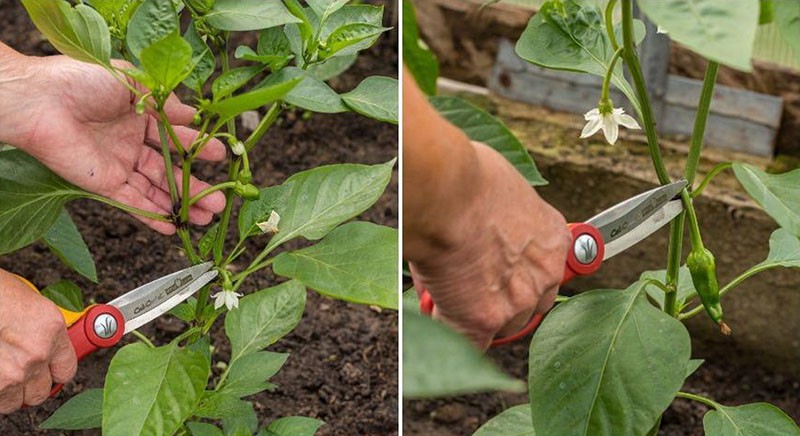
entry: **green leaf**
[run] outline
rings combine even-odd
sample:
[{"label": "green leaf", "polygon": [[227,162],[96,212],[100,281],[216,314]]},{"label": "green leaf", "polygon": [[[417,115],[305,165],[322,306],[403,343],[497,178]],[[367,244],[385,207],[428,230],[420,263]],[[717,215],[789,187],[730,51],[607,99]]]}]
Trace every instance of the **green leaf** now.
[{"label": "green leaf", "polygon": [[81,235],[66,209],[62,209],[61,213],[56,221],[43,237],[43,241],[50,249],[64,264],[83,276],[96,283],[98,282],[96,267],[92,256]]},{"label": "green leaf", "polygon": [[289,281],[274,287],[262,290],[239,299],[239,308],[228,312],[225,321],[225,331],[231,343],[231,354],[230,365],[235,365],[237,360],[248,354],[254,353],[263,349],[272,344],[294,329],[301,317],[304,310],[306,298],[306,291],[302,284],[296,281]]},{"label": "green leaf", "polygon": [[[682,266],[679,270],[676,299],[676,308],[681,309],[697,294],[689,271],[687,267]],[[665,296],[662,289],[653,284],[645,283],[644,285],[648,295],[651,298],[657,303],[659,308],[663,308]],[[645,271],[640,276],[640,281],[647,279],[657,280],[663,284],[666,284],[666,270],[659,270],[657,271]]]},{"label": "green leaf", "polygon": [[40,424],[40,429],[79,430],[97,428],[101,426],[102,417],[103,389],[88,389],[71,398],[54,412],[47,420]]},{"label": "green leaf", "polygon": [[759,18],[759,0],[744,0],[736,2],[736,6],[732,8],[729,0],[640,0],[636,2],[648,18],[668,32],[669,37],[707,58],[743,71],[752,71],[751,60],[752,50]]},{"label": "green leaf", "polygon": [[129,51],[136,59],[140,58],[142,50],[152,45],[158,41],[179,30],[178,18],[174,5],[171,1],[155,0],[145,0],[142,4],[136,11],[130,21],[128,27],[126,41]]},{"label": "green leaf", "polygon": [[276,257],[273,267],[276,274],[298,280],[306,286],[326,296],[351,302],[374,305],[394,309],[398,309],[397,280],[398,248],[398,234],[396,229],[365,222],[353,222],[341,226],[335,229],[316,245],[292,252],[285,252]]},{"label": "green leaf", "polygon": [[211,10],[205,17],[209,24],[220,30],[231,31],[239,31],[258,30],[301,21],[289,12],[280,0],[217,0]]},{"label": "green leaf", "polygon": [[102,17],[107,24],[116,28],[124,35],[127,29],[128,24],[133,14],[144,0],[86,0],[86,3],[90,4]]},{"label": "green leaf", "polygon": [[205,42],[198,34],[194,22],[192,22],[185,33],[184,38],[192,48],[192,63],[195,65],[192,71],[183,82],[188,87],[194,90],[199,94],[202,94],[202,87],[214,72],[216,65],[216,60],[213,53]]},{"label": "green leaf", "polygon": [[476,431],[472,436],[535,436],[531,416],[530,404],[525,404],[512,407],[503,411],[503,412],[489,420]]},{"label": "green leaf", "polygon": [[781,436],[800,435],[800,429],[795,422],[782,411],[773,405],[765,403],[755,403],[734,407],[718,405],[715,410],[710,411],[704,416],[703,425],[706,436]]},{"label": "green leaf", "polygon": [[228,96],[243,86],[263,70],[263,66],[251,66],[232,69],[224,73],[215,79],[212,85],[212,90],[214,101],[218,101],[223,98]]},{"label": "green leaf", "polygon": [[325,47],[320,49],[320,59],[327,59],[333,57],[342,50],[360,43],[368,39],[375,39],[375,37],[390,29],[390,28],[363,23],[351,23],[338,28],[331,33],[325,42]]},{"label": "green leaf", "polygon": [[168,313],[171,315],[175,316],[183,321],[188,323],[194,321],[196,318],[196,311],[197,299],[194,297],[189,297],[186,301],[172,308]]},{"label": "green leaf", "polygon": [[426,94],[430,96],[435,95],[437,91],[436,81],[439,75],[439,68],[438,61],[435,56],[424,43],[420,36],[414,6],[412,0],[403,0],[403,25],[402,29],[403,39],[403,61],[404,65],[413,76],[420,89]]},{"label": "green leaf", "polygon": [[451,96],[431,97],[430,102],[442,116],[459,128],[472,140],[488,145],[503,155],[528,181],[533,186],[540,186],[548,183],[541,175],[526,148],[502,122],[480,108],[458,97]]},{"label": "green leaf", "polygon": [[597,290],[584,293],[558,305],[542,322],[531,343],[528,382],[534,428],[537,434],[552,435],[618,434],[622,435],[645,434],[669,405],[684,381],[690,354],[690,337],[683,324],[654,307],[647,301],[643,284],[638,282],[625,290]]},{"label": "green leaf", "polygon": [[687,378],[693,374],[705,361],[704,359],[692,359],[688,361],[686,369],[685,377]]},{"label": "green leaf", "polygon": [[325,424],[324,421],[306,417],[295,416],[279,418],[273,421],[266,427],[259,432],[257,436],[313,436],[320,427]]},{"label": "green leaf", "polygon": [[240,211],[237,223],[241,239],[258,233],[257,223],[266,221],[273,210],[280,215],[279,231],[270,241],[266,249],[270,250],[285,242],[298,237],[303,237],[309,240],[321,239],[337,226],[365,211],[377,201],[390,181],[395,160],[386,163],[375,165],[343,164],[324,166],[294,174],[281,185],[262,189],[259,200],[245,202]]},{"label": "green leaf", "polygon": [[420,300],[415,288],[413,287],[403,292],[402,298],[403,310],[404,314],[410,312],[416,314],[420,314],[419,306]]},{"label": "green leaf", "polygon": [[324,22],[330,15],[340,9],[347,4],[349,0],[307,0],[308,4],[317,16],[320,22]]},{"label": "green leaf", "polygon": [[379,76],[372,76],[365,79],[353,90],[341,96],[342,100],[352,109],[362,115],[382,121],[394,124],[398,124],[398,100],[399,96],[397,79]]},{"label": "green leaf", "polygon": [[255,394],[275,386],[267,381],[273,376],[278,373],[288,358],[290,354],[261,351],[246,355],[232,362],[229,372],[228,377],[219,392],[239,398]]},{"label": "green leaf", "polygon": [[80,312],[84,309],[83,296],[80,287],[74,283],[68,280],[61,280],[47,287],[41,291],[41,294],[53,302],[60,307],[75,312]]},{"label": "green leaf", "polygon": [[193,413],[196,416],[201,418],[218,419],[234,417],[238,415],[247,415],[240,413],[246,409],[248,403],[241,400],[238,397],[218,391],[206,391],[198,407]]},{"label": "green leaf", "polygon": [[103,18],[97,11],[86,5],[80,4],[72,8],[69,3],[63,0],[22,0],[23,5],[36,26],[48,39],[52,45],[62,53],[77,60],[106,66],[110,66],[111,42],[109,30]]},{"label": "green leaf", "polygon": [[773,2],[774,15],[776,23],[784,40],[792,47],[800,63],[800,2],[783,0]]},{"label": "green leaf", "polygon": [[201,238],[198,244],[198,248],[201,256],[207,256],[211,253],[219,228],[219,223],[217,222],[211,226],[208,230]]},{"label": "green leaf", "polygon": [[734,162],[733,167],[736,177],[751,197],[764,208],[765,212],[770,216],[782,227],[800,237],[800,169],[777,175],[769,174],[752,165]]},{"label": "green leaf", "polygon": [[[351,24],[365,24],[377,27],[382,27],[383,15],[383,6],[361,5],[347,5],[336,11],[327,18],[319,30],[319,41],[326,41],[338,29]],[[371,47],[379,39],[379,33],[338,51],[332,56],[348,56]],[[315,16],[311,21],[314,26],[319,26]]]},{"label": "green leaf", "polygon": [[282,82],[273,84],[270,86],[264,86],[242,94],[213,103],[206,108],[208,112],[219,114],[220,122],[224,122],[246,111],[255,109],[274,102],[282,98],[300,83],[302,78],[298,77]]},{"label": "green leaf", "polygon": [[767,259],[753,268],[760,268],[764,267],[768,268],[780,266],[790,268],[800,268],[800,237],[785,229],[778,229],[772,233],[769,243],[770,249]]},{"label": "green leaf", "polygon": [[269,66],[272,71],[277,71],[285,67],[294,56],[291,49],[290,43],[283,29],[279,27],[261,30],[256,53],[249,46],[240,46],[236,49],[235,56],[238,59],[243,59],[258,62]]},{"label": "green leaf", "polygon": [[[160,85],[164,88],[164,92],[168,93],[175,89],[179,84],[191,74],[195,66],[192,60],[193,51],[191,45],[182,38],[178,33],[174,32],[162,39],[143,49],[140,54],[141,62],[144,71],[148,74]],[[197,58],[198,62],[202,58]]]},{"label": "green leaf", "polygon": [[283,100],[290,104],[315,112],[326,113],[338,113],[348,111],[341,98],[336,92],[323,82],[307,72],[297,67],[287,67],[277,72],[272,74],[265,79],[258,87],[269,86],[289,80],[302,80],[298,85],[284,96]]},{"label": "green leaf", "polygon": [[774,20],[774,10],[773,6],[774,2],[773,0],[759,0],[759,25],[762,25],[772,23]]},{"label": "green leaf", "polygon": [[0,236],[0,255],[7,254],[22,248],[41,238],[57,222],[66,203],[77,198],[89,196],[89,194],[70,184],[53,173],[29,155],[19,150],[15,149],[0,152],[0,205]]},{"label": "green leaf", "polygon": [[443,324],[409,311],[403,311],[403,395],[406,399],[448,396],[494,390],[521,391],[525,388],[523,382],[511,378],[500,371],[486,358],[463,336]]},{"label": "green leaf", "polygon": [[[561,2],[549,1],[543,5],[532,19],[516,44],[516,53],[527,61],[545,68],[590,73],[601,77],[605,76],[614,53],[613,47],[605,29],[603,14],[595,4],[579,3],[573,0]],[[641,111],[635,93],[623,74],[622,62],[617,62],[612,77],[612,83],[625,94],[639,114]],[[644,37],[645,31],[643,23],[636,21],[634,25],[634,32],[637,43]]]},{"label": "green leaf", "polygon": [[103,410],[103,431],[108,434],[173,434],[179,429],[185,420],[191,416],[200,399],[208,380],[210,369],[210,362],[204,353],[187,348],[182,348],[174,343],[163,347],[151,348],[141,342],[122,347],[111,361],[105,380]]},{"label": "green leaf", "polygon": [[357,58],[357,54],[353,54],[346,56],[341,56],[333,57],[321,63],[315,63],[309,66],[306,71],[314,77],[321,81],[326,81],[338,76],[348,70],[355,62]]},{"label": "green leaf", "polygon": [[200,422],[189,422],[185,424],[190,431],[192,436],[223,436],[223,432],[217,427],[211,424],[204,423]]},{"label": "green leaf", "polygon": [[252,436],[256,430],[258,425],[258,418],[253,407],[252,403],[244,401],[239,401],[236,409],[231,411],[229,415],[222,419],[222,423],[224,430],[225,436]]}]

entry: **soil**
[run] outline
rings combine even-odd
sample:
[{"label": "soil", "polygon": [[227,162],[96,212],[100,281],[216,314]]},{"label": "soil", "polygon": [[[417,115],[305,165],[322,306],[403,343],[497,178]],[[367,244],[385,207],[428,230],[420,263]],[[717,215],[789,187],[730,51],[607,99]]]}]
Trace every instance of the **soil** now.
[{"label": "soil", "polygon": [[[255,405],[261,424],[283,416],[299,415],[317,418],[326,422],[318,435],[397,435],[398,385],[398,317],[396,312],[343,303],[309,292],[306,310],[298,327],[269,350],[292,354],[285,366],[271,381],[278,386],[274,391],[249,397]],[[67,206],[95,257],[100,283],[95,285],[68,270],[41,244],[36,244],[0,260],[1,267],[25,276],[42,288],[65,277],[82,286],[86,301],[107,301],[141,284],[189,265],[176,238],[157,235],[128,215],[89,201],[76,201]],[[374,164],[388,161],[397,155],[397,127],[352,114],[325,115],[316,113],[307,121],[300,112],[287,112],[251,156],[255,183],[260,186],[277,184],[296,172],[327,164],[350,162]],[[0,435],[60,435],[64,432],[38,430],[38,425],[71,396],[87,388],[101,387],[110,360],[116,349],[98,351],[81,363],[76,377],[59,396],[41,406],[20,411],[0,418]],[[56,54],[53,49],[34,28],[18,1],[0,0],[0,40],[26,54],[37,55]],[[331,84],[339,91],[351,90],[367,75],[397,76],[397,36],[395,29],[364,54],[350,70]],[[358,218],[394,227],[398,224],[398,187],[396,171],[389,187],[377,204]],[[166,315],[140,330],[158,343],[164,344],[184,329],[181,321]],[[219,182],[225,178],[226,166],[219,164],[199,164],[195,174],[208,181]],[[228,359],[230,350],[220,322],[214,328],[215,361]],[[266,272],[252,276],[246,287],[253,291],[275,285],[278,280]],[[395,28],[393,2],[373,1],[387,7],[386,24]],[[84,431],[70,434],[97,435],[100,431]],[[200,238],[204,229],[193,229],[193,237]],[[303,242],[296,242],[289,248],[298,248]]]}]

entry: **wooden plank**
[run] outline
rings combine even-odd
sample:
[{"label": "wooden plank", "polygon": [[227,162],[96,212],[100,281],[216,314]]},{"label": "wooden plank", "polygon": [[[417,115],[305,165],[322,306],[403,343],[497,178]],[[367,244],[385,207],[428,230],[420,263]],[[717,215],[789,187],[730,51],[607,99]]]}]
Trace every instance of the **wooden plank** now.
[{"label": "wooden plank", "polygon": [[[591,75],[544,69],[528,63],[516,56],[512,42],[505,40],[500,43],[497,60],[488,84],[489,89],[506,98],[543,106],[560,111],[583,114],[597,104],[601,87],[601,79]],[[764,156],[771,156],[774,150],[774,143],[782,112],[782,98],[717,85],[705,137],[706,142],[713,146]],[[663,98],[654,100],[661,108],[662,112],[658,126],[661,133],[691,135],[696,106],[702,86],[702,81],[669,75]],[[616,104],[632,112],[625,98],[617,90],[612,90],[612,98]]]}]

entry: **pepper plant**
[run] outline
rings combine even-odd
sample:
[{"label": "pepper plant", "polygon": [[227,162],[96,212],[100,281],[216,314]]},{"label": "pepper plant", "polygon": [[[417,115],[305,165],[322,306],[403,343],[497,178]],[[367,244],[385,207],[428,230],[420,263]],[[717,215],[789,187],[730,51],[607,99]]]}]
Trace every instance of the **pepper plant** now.
[{"label": "pepper plant", "polygon": [[[684,211],[671,222],[665,270],[643,272],[640,279],[623,290],[593,290],[570,298],[559,296],[558,303],[541,324],[531,340],[528,382],[529,404],[509,408],[478,430],[479,435],[653,435],[658,433],[661,416],[675,397],[700,402],[709,408],[702,422],[706,435],[799,435],[800,427],[780,409],[766,403],[726,406],[699,394],[681,391],[684,382],[703,362],[691,359],[690,335],[681,321],[705,312],[723,335],[737,329],[725,322],[720,298],[759,272],[778,267],[800,268],[800,169],[784,174],[769,174],[752,165],[732,161],[716,165],[698,184],[697,171],[703,147],[703,138],[720,65],[750,72],[753,41],[759,24],[776,21],[783,37],[795,48],[800,48],[800,1],[743,0],[734,3],[724,0],[636,0],[641,11],[671,38],[708,59],[684,173],[669,175],[662,159],[657,129],[636,46],[645,37],[645,26],[633,16],[634,0],[608,0],[603,11],[595,2],[575,0],[549,0],[541,6],[516,44],[516,53],[525,60],[541,67],[596,75],[604,79],[596,108],[587,107],[586,124],[580,136],[586,138],[602,130],[609,145],[617,141],[620,125],[633,129],[643,128],[658,181],[664,185],[682,177],[689,183],[681,194]],[[713,254],[703,243],[700,220],[693,203],[720,172],[731,169],[744,188],[781,227],[770,236],[768,257],[720,288]],[[516,390],[522,386],[500,373],[466,346],[466,341],[430,320],[411,314],[405,319],[405,351],[419,354],[404,356],[404,394],[411,399],[495,389]],[[430,80],[432,69],[416,39],[406,57],[418,81]],[[447,342],[449,362],[429,363],[439,347],[418,338],[427,330],[426,340]],[[610,96],[612,86],[620,91],[633,111],[629,116]],[[475,133],[474,119],[447,118]],[[466,367],[469,372],[437,373],[438,368]],[[413,311],[415,294],[409,293],[403,310]],[[684,267],[682,254],[687,230],[690,248]]]},{"label": "pepper plant", "polygon": [[[397,309],[397,229],[351,220],[376,202],[390,181],[394,161],[373,165],[337,164],[293,174],[280,185],[257,188],[251,175],[261,169],[251,166],[249,156],[287,108],[326,113],[355,112],[384,122],[397,123],[397,80],[378,76],[365,78],[355,89],[340,95],[324,82],[349,69],[360,52],[372,46],[387,28],[383,26],[383,7],[336,0],[208,0],[85,0],[74,5],[64,0],[23,0],[23,4],[36,26],[60,52],[78,60],[102,66],[136,97],[135,112],[156,114],[167,175],[172,173],[173,163],[182,169],[182,179],[167,177],[174,211],[169,217],[137,210],[84,191],[59,178],[27,154],[15,149],[0,151],[1,256],[41,239],[74,270],[97,282],[92,256],[63,206],[78,197],[94,199],[142,216],[175,224],[186,258],[194,264],[213,260],[219,278],[170,313],[186,322],[187,329],[167,345],[157,346],[140,333],[141,341],[121,348],[112,359],[103,388],[86,390],[65,403],[42,427],[72,430],[101,427],[105,434],[198,435],[239,434],[313,435],[323,422],[305,417],[283,417],[260,429],[252,404],[242,399],[275,387],[267,381],[282,367],[289,355],[264,350],[294,329],[303,314],[307,287],[331,298]],[[188,187],[195,160],[212,137],[230,144],[227,180],[190,197]],[[195,123],[201,133],[192,143],[182,143],[167,120],[163,107],[169,95],[177,89],[198,108]],[[216,223],[197,242],[191,237],[188,221],[189,207],[215,191],[223,191],[228,204]],[[59,282],[43,292],[70,310],[83,308],[79,289],[68,282]],[[212,358],[210,332],[216,321],[223,321],[231,352],[227,362]],[[267,289],[253,289],[247,278],[268,268],[288,280]],[[236,120],[244,111],[267,110],[249,136],[237,133]],[[259,31],[257,47],[233,45],[234,32]],[[279,251],[285,243],[300,238],[317,243],[303,249]],[[232,69],[231,58],[239,59],[243,65]],[[243,256],[250,247],[259,247],[252,256]],[[212,364],[223,371],[212,378]]]}]

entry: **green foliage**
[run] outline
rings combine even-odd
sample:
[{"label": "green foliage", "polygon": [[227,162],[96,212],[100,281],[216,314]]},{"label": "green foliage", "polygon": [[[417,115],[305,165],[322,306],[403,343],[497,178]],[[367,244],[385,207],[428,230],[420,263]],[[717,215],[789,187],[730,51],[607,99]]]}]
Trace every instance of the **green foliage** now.
[{"label": "green foliage", "polygon": [[703,422],[704,431],[707,436],[726,436],[730,435],[743,436],[779,436],[800,435],[800,429],[794,421],[778,408],[767,403],[755,403],[734,407],[716,405],[716,410],[709,411],[704,417]]},{"label": "green foliage", "polygon": [[403,57],[404,65],[413,76],[420,89],[426,94],[431,96],[436,94],[436,81],[439,75],[439,67],[438,62],[435,56],[422,41],[420,37],[414,7],[411,0],[403,0],[402,4],[403,10]]},{"label": "green foliage", "polygon": [[390,29],[370,24],[360,23],[351,23],[342,26],[336,29],[329,35],[320,51],[320,59],[327,59],[335,56],[340,52],[363,41],[373,38]]},{"label": "green foliage", "polygon": [[213,101],[217,101],[229,96],[243,86],[257,75],[263,70],[263,66],[250,66],[233,69],[222,74],[213,81],[212,86]]},{"label": "green foliage", "polygon": [[260,30],[289,23],[300,22],[286,8],[280,0],[216,0],[212,10],[204,16],[209,24],[220,30],[234,31]]},{"label": "green foliage", "polygon": [[81,312],[84,308],[83,297],[80,287],[74,283],[68,280],[61,280],[41,290],[41,294],[52,301],[60,307],[75,312]]},{"label": "green foliage", "polygon": [[398,91],[398,81],[392,78],[377,76],[373,76],[365,79],[353,90],[341,96],[344,103],[356,112],[368,117],[398,125],[399,116],[398,101],[399,96]]},{"label": "green foliage", "polygon": [[[609,67],[614,51],[610,38],[605,31],[603,15],[597,6],[572,0],[562,1],[547,1],[531,20],[516,45],[516,53],[527,61],[546,68],[588,73],[604,77]],[[624,77],[621,63],[616,63],[611,82],[627,97],[638,113],[641,113],[640,105],[631,86]],[[644,38],[645,32],[643,23],[636,21],[634,27],[637,42]],[[615,33],[621,34],[619,25]]]},{"label": "green foliage", "polygon": [[183,83],[188,87],[194,90],[199,94],[202,94],[202,87],[214,72],[216,61],[212,52],[206,43],[198,33],[194,22],[190,24],[183,38],[188,42],[192,49],[192,57],[193,61],[196,65]]},{"label": "green foliage", "polygon": [[187,422],[186,426],[190,431],[192,436],[224,436],[223,432],[217,427],[211,424],[204,423],[200,422]]},{"label": "green foliage", "polygon": [[264,86],[212,104],[205,108],[210,112],[219,115],[221,121],[226,121],[231,119],[245,111],[256,109],[274,102],[282,98],[300,82],[303,78],[294,78],[269,86]]},{"label": "green foliage", "polygon": [[791,268],[800,268],[800,237],[785,229],[781,228],[772,233],[769,243],[770,249],[767,259],[754,267],[755,268],[775,267],[776,266]]},{"label": "green foliage", "polygon": [[446,326],[404,308],[403,321],[403,397],[408,398],[421,398],[462,394],[493,390],[519,391],[524,389],[522,383],[502,373],[471,344],[465,337]]},{"label": "green foliage", "polygon": [[266,427],[259,432],[257,436],[313,436],[316,432],[324,423],[323,421],[305,417],[294,416],[288,417],[280,418],[272,422]]},{"label": "green foliage", "polygon": [[43,237],[42,240],[50,249],[64,264],[83,276],[96,283],[98,282],[96,267],[92,256],[86,244],[66,209],[63,209],[56,221]]},{"label": "green foliage", "polygon": [[683,383],[690,354],[689,335],[682,323],[651,306],[645,296],[644,285],[637,283],[625,290],[597,290],[583,293],[556,307],[543,321],[531,342],[528,381],[533,423],[537,434],[645,434],[668,406]]},{"label": "green foliage", "polygon": [[462,130],[471,140],[487,144],[503,155],[528,181],[533,186],[547,185],[547,181],[541,175],[526,148],[502,122],[476,106],[460,98],[451,96],[431,97],[430,102],[442,116]]},{"label": "green foliage", "polygon": [[535,436],[536,434],[533,429],[531,418],[531,409],[529,403],[508,408],[498,415],[489,420],[476,431],[472,436]]},{"label": "green foliage", "polygon": [[105,433],[112,434],[173,434],[180,428],[185,420],[191,416],[207,383],[210,370],[210,363],[207,355],[202,352],[172,344],[156,348],[151,348],[141,342],[124,347],[116,353],[109,366],[104,389],[102,426]]},{"label": "green foliage", "polygon": [[265,351],[260,351],[251,354],[247,354],[232,363],[230,367],[228,377],[223,386],[217,391],[221,394],[233,396],[239,398],[249,396],[274,387],[268,380],[277,373],[288,359],[289,355],[284,353],[277,353]]},{"label": "green foliage", "polygon": [[760,6],[758,0],[745,0],[737,2],[736,7],[731,7],[729,0],[638,0],[637,4],[650,19],[668,32],[670,38],[686,46],[707,58],[743,71],[752,71],[751,63],[752,49],[758,22]]},{"label": "green foliage", "polygon": [[169,1],[155,0],[145,0],[132,17],[128,25],[126,39],[127,49],[136,61],[141,55],[142,50],[173,33],[179,31],[179,26],[177,14],[173,3]]},{"label": "green foliage", "polygon": [[16,149],[0,152],[0,203],[3,207],[0,211],[0,232],[3,236],[0,240],[0,256],[22,248],[34,242],[46,234],[58,220],[66,203],[89,194],[70,184],[54,174],[28,154]]},{"label": "green foliage", "polygon": [[[172,91],[185,79],[191,74],[195,67],[192,61],[193,50],[191,45],[182,38],[178,33],[174,32],[143,49],[140,53],[142,68],[153,80],[155,84],[159,86],[158,92],[165,94]],[[200,61],[201,57],[196,59]]]},{"label": "green foliage", "polygon": [[271,86],[277,83],[293,80],[295,81],[300,80],[299,84],[284,96],[283,100],[288,103],[310,111],[322,113],[337,113],[349,111],[344,104],[341,97],[325,83],[306,71],[296,67],[287,67],[276,73],[271,75],[264,80],[259,86]]},{"label": "green foliage", "polygon": [[[684,266],[679,269],[678,280],[676,284],[676,303],[678,308],[684,307],[697,294],[688,268]],[[654,280],[664,284],[666,283],[666,270],[659,270],[657,271],[646,271],[641,274],[640,278],[640,282],[644,283],[645,288],[649,297],[657,303],[658,307],[663,309],[665,296],[663,290],[657,286],[651,283],[646,283],[645,280]]]},{"label": "green foliage", "polygon": [[111,41],[108,27],[100,14],[90,7],[82,4],[73,7],[65,0],[22,0],[23,5],[36,26],[48,39],[53,46],[61,52],[75,59],[106,66],[110,66]]},{"label": "green foliage", "polygon": [[295,279],[312,289],[326,296],[356,303],[375,305],[394,309],[398,309],[398,285],[396,269],[398,262],[398,230],[365,222],[354,222],[340,226],[332,231],[316,245],[296,251],[283,253],[276,257],[273,267],[276,274]]},{"label": "green foliage", "polygon": [[734,163],[733,167],[736,177],[751,197],[763,207],[765,212],[769,215],[782,227],[800,237],[800,196],[796,188],[800,185],[800,170],[795,170],[787,173],[775,175],[767,173],[749,164]]},{"label": "green foliage", "polygon": [[67,401],[46,420],[40,424],[40,428],[45,429],[79,430],[97,428],[101,426],[102,417],[103,389],[87,389]]},{"label": "green foliage", "polygon": [[789,44],[793,49],[798,59],[800,60],[800,2],[783,0],[778,1],[774,1],[774,17],[782,36]]}]

